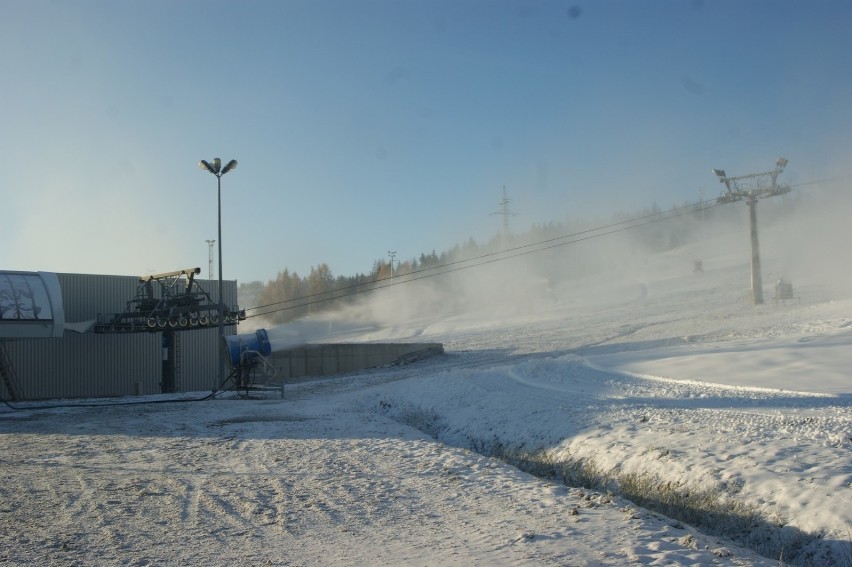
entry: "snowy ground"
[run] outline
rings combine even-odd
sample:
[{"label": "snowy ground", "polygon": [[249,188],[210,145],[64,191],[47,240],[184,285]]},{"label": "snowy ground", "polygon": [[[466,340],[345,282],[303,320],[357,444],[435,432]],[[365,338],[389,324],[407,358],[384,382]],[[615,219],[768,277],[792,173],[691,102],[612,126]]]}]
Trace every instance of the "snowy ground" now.
[{"label": "snowy ground", "polygon": [[[0,563],[42,565],[768,565],[773,564],[852,565],[852,291],[817,280],[793,280],[799,300],[774,303],[769,284],[767,304],[752,306],[748,294],[749,267],[740,254],[704,256],[704,273],[692,273],[693,248],[648,259],[643,269],[567,283],[519,305],[475,308],[439,317],[424,315],[354,333],[336,332],[316,340],[423,340],[444,342],[447,355],[409,365],[290,385],[284,400],[223,398],[207,401],[141,405],[0,411],[0,493]],[[728,500],[732,513],[742,503],[757,511],[749,544],[772,559],[607,493],[541,479],[471,450],[547,455],[553,462],[591,463],[602,479],[639,478],[686,493],[706,491]],[[780,277],[783,261],[766,256],[765,281]]]}]

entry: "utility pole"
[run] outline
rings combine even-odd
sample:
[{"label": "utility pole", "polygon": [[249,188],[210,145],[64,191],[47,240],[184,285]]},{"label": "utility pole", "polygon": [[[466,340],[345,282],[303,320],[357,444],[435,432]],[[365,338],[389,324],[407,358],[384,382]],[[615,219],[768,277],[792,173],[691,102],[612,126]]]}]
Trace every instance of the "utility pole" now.
[{"label": "utility pole", "polygon": [[217,240],[211,240],[209,239],[205,241],[208,245],[208,279],[212,281],[213,277],[213,246]]},{"label": "utility pole", "polygon": [[[763,304],[763,293],[758,236],[757,213],[757,202],[759,198],[784,194],[790,192],[790,186],[777,185],[777,178],[789,161],[780,157],[776,162],[776,168],[768,172],[757,173],[734,177],[727,177],[724,170],[715,169],[711,170],[728,189],[717,199],[717,203],[726,203],[745,199],[749,207],[751,251],[751,280],[754,305]],[[752,180],[746,183],[741,183],[747,180]]]},{"label": "utility pole", "polygon": [[393,283],[393,267],[395,255],[398,253],[395,251],[390,251],[389,249],[388,254],[390,258],[390,285],[394,284]]}]

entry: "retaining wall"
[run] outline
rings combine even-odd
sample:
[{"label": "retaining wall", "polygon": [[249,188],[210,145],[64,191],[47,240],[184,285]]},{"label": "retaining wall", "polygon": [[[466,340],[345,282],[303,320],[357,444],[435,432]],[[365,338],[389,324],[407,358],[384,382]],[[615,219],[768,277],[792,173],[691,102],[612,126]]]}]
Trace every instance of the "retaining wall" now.
[{"label": "retaining wall", "polygon": [[363,344],[329,344],[311,345],[273,352],[270,359],[277,372],[277,377],[287,381],[292,381],[300,378],[322,376],[351,372],[399,363],[412,362],[418,359],[444,353],[442,343],[365,343]]}]

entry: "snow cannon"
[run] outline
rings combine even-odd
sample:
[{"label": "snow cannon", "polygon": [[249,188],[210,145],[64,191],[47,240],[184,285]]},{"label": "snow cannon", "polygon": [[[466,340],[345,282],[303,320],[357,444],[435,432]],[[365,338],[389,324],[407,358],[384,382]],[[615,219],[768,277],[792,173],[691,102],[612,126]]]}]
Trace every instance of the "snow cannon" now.
[{"label": "snow cannon", "polygon": [[223,337],[227,353],[227,361],[232,370],[222,386],[224,388],[228,382],[232,381],[232,387],[247,397],[250,390],[258,390],[273,389],[279,391],[282,399],[284,395],[284,386],[283,379],[276,387],[269,382],[276,377],[276,370],[269,360],[272,350],[267,331],[261,328],[253,333],[227,336]]},{"label": "snow cannon", "polygon": [[224,336],[228,356],[227,360],[231,368],[239,368],[256,363],[259,355],[261,357],[269,357],[272,349],[266,329],[260,329],[253,333]]}]

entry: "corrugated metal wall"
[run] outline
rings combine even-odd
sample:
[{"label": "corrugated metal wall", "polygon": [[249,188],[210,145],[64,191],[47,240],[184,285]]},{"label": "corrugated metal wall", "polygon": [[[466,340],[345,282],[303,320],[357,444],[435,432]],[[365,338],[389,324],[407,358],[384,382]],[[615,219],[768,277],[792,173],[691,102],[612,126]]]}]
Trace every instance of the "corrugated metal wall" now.
[{"label": "corrugated metal wall", "polygon": [[[82,334],[66,331],[63,338],[8,341],[6,347],[14,368],[21,398],[30,400],[41,399],[115,396],[159,393],[162,376],[162,336],[161,332],[125,334]],[[100,314],[121,312],[136,293],[139,278],[128,276],[73,274],[58,274],[67,322],[94,320]],[[217,328],[177,332],[179,344],[177,387],[181,391],[202,391],[212,389],[218,378],[219,345]],[[237,286],[235,281],[223,281],[225,304],[237,305]],[[199,284],[215,299],[218,281],[198,280]],[[3,397],[9,399],[5,386],[0,384]],[[235,327],[225,327],[226,335],[235,332]]]}]

